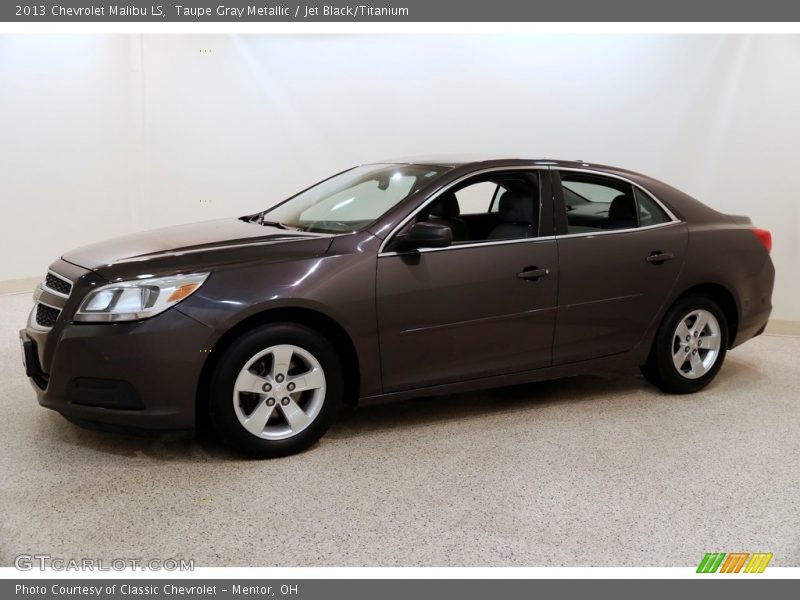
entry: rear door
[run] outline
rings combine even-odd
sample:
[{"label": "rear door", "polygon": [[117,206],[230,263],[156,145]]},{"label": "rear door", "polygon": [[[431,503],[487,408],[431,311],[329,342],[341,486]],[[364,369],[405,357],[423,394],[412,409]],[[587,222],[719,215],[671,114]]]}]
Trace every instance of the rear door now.
[{"label": "rear door", "polygon": [[688,239],[687,228],[650,194],[627,180],[585,171],[562,169],[553,173],[556,226],[560,271],[559,297],[553,353],[553,365],[606,356],[630,350],[639,342],[673,287],[682,266]]},{"label": "rear door", "polygon": [[[482,227],[469,226],[469,238],[446,248],[399,253],[391,250],[391,236],[377,261],[377,298],[384,391],[389,392],[545,367],[550,365],[556,306],[558,261],[556,243],[552,235],[552,204],[547,171],[543,171],[541,181],[537,172],[518,170],[504,173],[508,176],[507,185],[515,188],[518,203],[523,196],[531,203],[536,217],[535,227],[529,228],[524,224],[504,228],[508,233],[498,240]],[[461,203],[470,196],[474,206],[484,206],[487,213],[491,210],[491,197],[498,186],[486,185],[485,177],[476,177],[440,193],[455,192]],[[430,211],[424,206],[397,234]],[[483,202],[475,199],[480,184],[488,195]],[[541,275],[530,277],[534,269]],[[540,198],[546,198],[543,211]],[[503,173],[493,173],[492,177],[500,177]]]}]

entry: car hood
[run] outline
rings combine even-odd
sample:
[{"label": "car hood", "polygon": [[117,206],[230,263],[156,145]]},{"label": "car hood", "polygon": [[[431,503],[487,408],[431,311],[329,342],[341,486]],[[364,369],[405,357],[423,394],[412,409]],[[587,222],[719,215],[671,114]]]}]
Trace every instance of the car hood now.
[{"label": "car hood", "polygon": [[236,219],[222,219],[163,228],[125,236],[75,249],[63,255],[65,261],[97,272],[109,280],[123,278],[127,275],[138,276],[142,274],[210,267],[266,259],[286,259],[301,255],[306,256],[324,252],[330,245],[332,236],[276,228]]}]

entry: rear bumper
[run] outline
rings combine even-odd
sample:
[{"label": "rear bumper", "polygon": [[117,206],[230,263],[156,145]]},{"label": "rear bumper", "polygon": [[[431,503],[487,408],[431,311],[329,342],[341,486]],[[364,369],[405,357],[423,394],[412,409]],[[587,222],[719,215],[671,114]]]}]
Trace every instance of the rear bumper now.
[{"label": "rear bumper", "polygon": [[734,348],[747,341],[763,333],[765,329],[771,313],[771,307],[750,315],[741,321],[739,325],[736,337],[730,347]]},{"label": "rear bumper", "polygon": [[39,362],[40,349],[36,348],[38,332],[23,330],[20,334],[25,347],[26,369],[40,405],[58,412],[77,424],[103,424],[107,428],[137,430],[184,430],[194,428],[197,387],[204,361],[208,354],[211,329],[174,309],[139,323],[97,324],[67,324],[57,332],[58,338],[45,341],[52,351],[48,374],[44,372]]},{"label": "rear bumper", "polygon": [[731,344],[731,349],[763,333],[772,311],[772,294],[774,286],[775,270],[771,259],[767,257],[761,270],[754,276],[742,282],[739,291],[740,314],[736,337]]}]

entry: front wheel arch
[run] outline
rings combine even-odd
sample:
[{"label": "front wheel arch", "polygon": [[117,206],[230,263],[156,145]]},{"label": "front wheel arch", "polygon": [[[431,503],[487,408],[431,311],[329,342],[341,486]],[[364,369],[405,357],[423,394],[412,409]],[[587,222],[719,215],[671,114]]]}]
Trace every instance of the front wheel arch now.
[{"label": "front wheel arch", "polygon": [[340,324],[324,313],[309,308],[279,307],[266,310],[247,317],[225,332],[214,345],[203,366],[198,382],[195,406],[195,419],[197,428],[208,429],[208,396],[211,377],[219,359],[236,339],[249,330],[270,323],[294,323],[308,327],[328,337],[342,351],[340,356],[344,370],[345,386],[344,403],[355,406],[359,398],[360,380],[360,366],[357,352],[350,336]]}]

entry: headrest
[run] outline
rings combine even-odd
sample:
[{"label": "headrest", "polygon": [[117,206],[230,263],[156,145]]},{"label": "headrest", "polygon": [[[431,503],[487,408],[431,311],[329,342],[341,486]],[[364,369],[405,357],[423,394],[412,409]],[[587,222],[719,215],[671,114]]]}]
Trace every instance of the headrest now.
[{"label": "headrest", "polygon": [[624,220],[636,220],[636,205],[634,200],[632,197],[625,194],[620,194],[613,199],[609,208],[608,218],[613,221]]},{"label": "headrest", "polygon": [[535,204],[530,195],[517,192],[513,190],[507,190],[501,196],[499,202],[499,210],[498,215],[500,223],[509,223],[531,225],[535,223]]},{"label": "headrest", "polygon": [[444,192],[433,204],[429,212],[431,216],[442,218],[457,218],[460,214],[460,207],[455,193],[451,192]]}]

